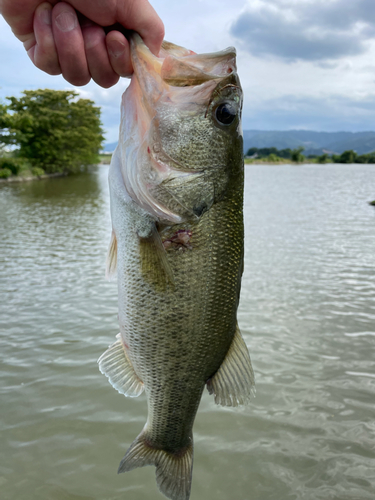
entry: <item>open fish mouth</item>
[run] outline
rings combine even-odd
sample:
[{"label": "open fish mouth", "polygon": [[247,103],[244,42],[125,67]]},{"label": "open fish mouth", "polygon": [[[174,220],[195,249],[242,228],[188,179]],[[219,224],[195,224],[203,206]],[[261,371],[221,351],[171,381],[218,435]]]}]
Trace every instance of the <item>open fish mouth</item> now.
[{"label": "open fish mouth", "polygon": [[[123,98],[123,112],[119,146],[124,184],[127,192],[136,203],[160,222],[178,224],[198,216],[193,207],[200,203],[195,200],[190,200],[188,196],[181,197],[181,185],[190,185],[190,192],[208,180],[203,168],[190,164],[182,148],[172,147],[168,141],[179,127],[184,134],[184,124],[193,117],[207,119],[218,96],[231,93],[236,96],[221,113],[224,121],[240,113],[242,102],[242,94],[236,71],[236,50],[231,47],[220,52],[209,54],[199,54],[168,42],[164,41],[158,57],[152,54],[137,33],[131,36],[131,54],[134,70],[132,81]],[[214,201],[211,192],[204,203],[208,208]],[[171,111],[179,120],[179,125],[172,124]],[[220,191],[211,181],[211,190]],[[171,130],[164,130],[169,126]]]}]

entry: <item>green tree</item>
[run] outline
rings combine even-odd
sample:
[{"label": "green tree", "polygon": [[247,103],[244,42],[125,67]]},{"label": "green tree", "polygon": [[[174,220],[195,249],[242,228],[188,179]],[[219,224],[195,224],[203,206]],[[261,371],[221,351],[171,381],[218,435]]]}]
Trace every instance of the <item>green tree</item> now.
[{"label": "green tree", "polygon": [[8,132],[9,122],[10,117],[7,110],[7,106],[1,103],[0,104],[0,155],[1,155],[3,151],[5,146],[9,143],[9,136]]},{"label": "green tree", "polygon": [[304,147],[300,147],[291,151],[291,157],[292,161],[296,162],[301,163],[303,162],[305,158],[303,154],[302,155],[302,151],[304,151]]},{"label": "green tree", "polygon": [[258,148],[254,147],[250,148],[249,148],[246,154],[246,156],[252,156],[256,154],[258,154]]},{"label": "green tree", "polygon": [[280,161],[280,157],[278,157],[275,153],[271,153],[270,155],[269,153],[268,159],[267,157],[268,161],[273,162],[278,162]]},{"label": "green tree", "polygon": [[344,151],[339,158],[339,163],[355,163],[357,157],[357,153],[355,151],[351,150],[346,150],[348,151]]},{"label": "green tree", "polygon": [[326,153],[321,154],[323,155],[318,156],[317,161],[318,163],[322,163],[322,164],[327,162],[328,158],[328,154]]},{"label": "green tree", "polygon": [[277,153],[279,157],[287,159],[291,159],[291,156],[292,152],[290,148],[286,148],[286,149],[279,150],[278,153]]},{"label": "green tree", "polygon": [[274,147],[264,148],[259,148],[253,147],[249,149],[248,150],[246,154],[248,156],[252,156],[256,154],[258,158],[265,158],[269,157],[269,155],[273,154],[279,157],[280,158],[290,159],[291,157],[291,151],[288,147],[288,149],[278,150],[278,149]]},{"label": "green tree", "polygon": [[368,154],[362,154],[364,155],[357,156],[355,160],[355,163],[370,163],[370,155]]},{"label": "green tree", "polygon": [[73,91],[56,91],[48,89],[40,89],[35,91],[24,91],[20,98],[12,97],[6,98],[11,102],[7,107],[10,112],[10,118],[7,123],[9,134],[7,138],[8,143],[16,144],[19,148],[18,152],[19,156],[27,158],[33,166],[44,168],[47,173],[62,172],[78,172],[80,167],[95,163],[103,140],[103,132],[100,119],[100,108],[94,106],[92,101],[85,99],[77,99],[78,94]]}]

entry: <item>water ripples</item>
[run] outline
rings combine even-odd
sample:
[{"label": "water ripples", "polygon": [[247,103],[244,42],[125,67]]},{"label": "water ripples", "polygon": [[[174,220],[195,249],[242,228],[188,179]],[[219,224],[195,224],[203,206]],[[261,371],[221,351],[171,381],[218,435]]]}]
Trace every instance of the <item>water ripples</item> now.
[{"label": "water ripples", "polygon": [[[205,392],[195,424],[195,459],[192,499],[307,500],[373,500],[375,488],[375,367],[374,348],[375,326],[375,209],[366,204],[375,194],[374,167],[367,165],[319,165],[298,167],[247,166],[245,203],[246,239],[245,269],[238,321],[250,350],[256,376],[257,395],[248,408],[218,408]],[[145,397],[126,399],[113,390],[98,370],[96,360],[117,334],[117,284],[104,281],[104,262],[110,231],[107,167],[100,167],[87,175],[0,187],[0,293],[1,427],[0,498],[51,500],[123,499],[126,494],[135,500],[156,499],[153,467],[137,470],[124,476],[114,474],[126,448],[143,427],[147,414]]]}]

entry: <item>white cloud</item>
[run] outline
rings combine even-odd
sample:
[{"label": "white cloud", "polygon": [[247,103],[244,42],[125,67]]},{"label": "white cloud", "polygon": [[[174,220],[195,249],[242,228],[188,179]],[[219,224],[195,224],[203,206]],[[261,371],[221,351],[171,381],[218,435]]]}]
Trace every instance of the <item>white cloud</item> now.
[{"label": "white cloud", "polygon": [[[170,0],[150,0],[166,25],[166,39],[199,52],[218,51],[230,45],[237,46],[239,73],[244,90],[245,99],[243,115],[245,129],[274,129],[308,128],[318,130],[363,130],[375,128],[371,123],[375,96],[374,74],[375,46],[374,34],[375,18],[375,1],[371,0],[269,0],[193,0],[187,2],[177,2]],[[19,41],[14,37],[5,21],[0,16],[0,100],[9,95],[18,95],[25,89],[47,88],[62,89],[72,88],[61,76],[53,77],[41,72],[33,66]],[[117,140],[120,117],[121,95],[129,81],[123,78],[115,87],[105,90],[92,83],[76,90],[83,96],[91,99],[102,108],[102,117],[108,143]],[[245,21],[241,32],[237,24]]]},{"label": "white cloud", "polygon": [[271,55],[286,59],[287,61],[304,60],[319,61],[363,54],[368,50],[368,41],[375,38],[375,5],[373,0],[359,0],[352,2],[345,0],[301,0],[297,2],[293,0],[287,0],[271,1],[259,0],[248,2],[246,6],[231,27],[231,33],[249,52],[264,56]]}]

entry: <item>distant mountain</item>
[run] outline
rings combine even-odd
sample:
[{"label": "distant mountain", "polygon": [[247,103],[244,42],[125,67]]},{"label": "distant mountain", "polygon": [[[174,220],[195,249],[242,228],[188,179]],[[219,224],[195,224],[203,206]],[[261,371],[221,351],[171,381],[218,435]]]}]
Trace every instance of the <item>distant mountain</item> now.
[{"label": "distant mountain", "polygon": [[244,149],[245,153],[250,147],[264,148],[262,147],[275,147],[278,149],[283,149],[287,148],[294,149],[301,146],[305,148],[304,154],[321,154],[325,152],[340,154],[346,150],[353,150],[360,154],[364,154],[375,151],[375,132],[320,132],[301,130],[279,131],[270,131],[246,130],[244,133]]},{"label": "distant mountain", "polygon": [[341,152],[345,150],[353,150],[360,154],[365,154],[371,152],[375,150],[375,132],[363,132],[361,133],[353,134],[352,138],[349,136],[344,139],[346,140],[336,140],[328,144],[326,148]]},{"label": "distant mountain", "polygon": [[[340,154],[346,150],[355,150],[359,155],[375,151],[375,132],[371,131],[367,132],[320,132],[301,130],[277,131],[244,130],[244,153],[251,147],[263,148],[266,147],[275,147],[278,149],[294,149],[301,146],[305,148],[304,155],[314,154],[318,155],[324,152]],[[103,152],[113,152],[117,145],[117,142],[105,144]]]},{"label": "distant mountain", "polygon": [[105,144],[103,148],[103,152],[108,153],[113,153],[117,145],[117,142],[112,142],[114,143],[109,143]]}]

